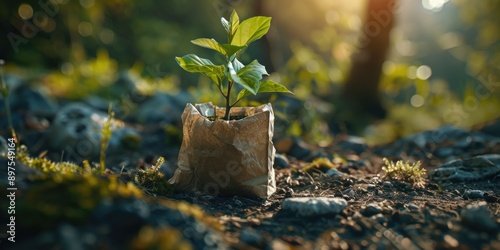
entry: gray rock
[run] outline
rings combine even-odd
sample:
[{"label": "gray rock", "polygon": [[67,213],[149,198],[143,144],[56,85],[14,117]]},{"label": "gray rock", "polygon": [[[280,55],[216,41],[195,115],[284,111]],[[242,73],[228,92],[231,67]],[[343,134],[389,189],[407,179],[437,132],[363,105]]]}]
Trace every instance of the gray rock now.
[{"label": "gray rock", "polygon": [[463,195],[464,198],[469,199],[474,199],[483,198],[485,193],[484,191],[480,190],[466,190]]},{"label": "gray rock", "polygon": [[264,241],[262,234],[261,234],[256,230],[252,228],[243,228],[240,233],[239,240],[247,245],[256,247],[260,248],[263,245]]},{"label": "gray rock", "polygon": [[[72,103],[61,109],[57,114],[47,134],[47,138],[49,142],[49,146],[53,149],[66,152],[69,157],[79,158],[84,159],[97,157],[100,153],[102,130],[108,118],[107,114],[93,109],[84,104],[78,103]],[[139,135],[135,130],[126,127],[122,121],[114,119],[112,123],[112,134],[108,146],[109,152],[114,152],[126,149],[130,146],[129,140],[139,143],[141,139]]]},{"label": "gray rock", "polygon": [[[179,107],[179,101],[173,96],[168,94],[162,93],[158,93],[148,98],[143,104],[141,104],[138,108],[135,115],[136,120],[141,123],[162,123],[160,122],[169,123],[179,123],[181,120],[181,115],[183,111],[183,107]],[[187,104],[184,102],[184,106]]]},{"label": "gray rock", "polygon": [[327,170],[326,174],[327,174],[332,177],[340,177],[345,175],[345,174],[341,172],[334,168]]},{"label": "gray rock", "polygon": [[409,205],[408,203],[407,209],[412,212],[416,212],[420,211],[420,207],[418,205],[411,203]]},{"label": "gray rock", "polygon": [[434,153],[436,156],[446,158],[444,157],[448,157],[452,155],[453,155],[454,151],[453,148],[445,147],[443,148],[438,148]]},{"label": "gray rock", "polygon": [[285,155],[281,154],[276,154],[275,156],[274,165],[275,167],[284,168],[288,168],[290,163],[289,162],[288,158]]},{"label": "gray rock", "polygon": [[500,137],[500,118],[499,118],[492,122],[493,123],[488,124],[482,128],[481,129],[480,131],[487,134],[497,137]]},{"label": "gray rock", "polygon": [[357,154],[361,154],[362,152],[366,151],[368,147],[365,140],[363,138],[354,136],[350,136],[345,140],[340,142],[338,146],[343,149],[349,151],[351,151]]},{"label": "gray rock", "polygon": [[[42,88],[42,84],[23,82],[19,83],[14,79],[12,80],[16,83],[10,84],[8,79],[7,81],[7,85],[11,85],[9,98],[11,111],[15,114],[15,111],[23,111],[38,115],[53,115],[56,111],[56,106],[55,101],[50,98],[48,94],[46,89]],[[2,103],[3,106],[3,100]]]},{"label": "gray rock", "polygon": [[471,228],[476,230],[487,231],[493,231],[497,229],[497,224],[491,215],[487,208],[487,204],[484,200],[483,202],[473,203],[468,205],[463,209],[462,209],[460,214],[462,223]]},{"label": "gray rock", "polygon": [[488,155],[484,155],[468,158],[461,160],[456,160],[448,162],[429,172],[429,176],[430,180],[440,182],[467,182],[487,179],[496,175],[500,174],[500,155],[496,154],[492,154]]},{"label": "gray rock", "polygon": [[368,216],[372,216],[378,214],[382,212],[382,208],[378,205],[374,203],[370,203],[372,204],[368,204],[365,209],[362,210],[363,215]]},{"label": "gray rock", "polygon": [[311,197],[297,197],[293,198],[288,198],[283,201],[282,206],[282,211],[287,212],[301,216],[309,217],[318,216],[329,214],[337,214],[341,212],[347,205],[347,201],[341,198]]},{"label": "gray rock", "polygon": [[349,189],[343,191],[342,194],[345,196],[343,197],[347,197],[350,198],[355,196],[356,194],[353,189],[349,188]]}]

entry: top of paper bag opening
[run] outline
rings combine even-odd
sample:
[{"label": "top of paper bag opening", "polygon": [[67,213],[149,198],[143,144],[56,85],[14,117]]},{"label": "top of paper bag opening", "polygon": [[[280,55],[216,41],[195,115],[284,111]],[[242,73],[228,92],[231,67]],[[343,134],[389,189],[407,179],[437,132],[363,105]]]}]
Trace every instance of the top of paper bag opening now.
[{"label": "top of paper bag opening", "polygon": [[[266,104],[263,104],[257,107],[235,107],[231,108],[230,112],[230,116],[235,117],[246,117],[254,115],[263,112],[268,111],[272,111],[272,107],[270,103]],[[210,102],[206,102],[208,103],[196,104],[195,105],[196,110],[202,115],[206,117],[212,117],[216,116],[220,118],[223,118],[225,113],[225,108],[219,107],[214,105]],[[192,105],[191,103],[187,105]],[[216,111],[216,115],[215,114]]]}]

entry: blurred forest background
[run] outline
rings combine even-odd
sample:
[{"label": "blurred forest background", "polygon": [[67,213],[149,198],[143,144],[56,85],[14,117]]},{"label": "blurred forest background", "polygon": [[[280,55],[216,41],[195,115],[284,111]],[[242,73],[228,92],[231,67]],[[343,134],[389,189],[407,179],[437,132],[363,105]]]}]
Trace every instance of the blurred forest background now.
[{"label": "blurred forest background", "polygon": [[[175,56],[194,53],[206,58],[212,58],[215,53],[191,44],[190,40],[201,37],[225,39],[220,20],[222,16],[227,18],[233,9],[237,10],[242,20],[255,15],[265,15],[273,18],[269,34],[248,49],[241,59],[246,62],[251,58],[257,58],[272,73],[271,77],[293,90],[304,112],[296,113],[278,108],[283,119],[288,121],[288,133],[318,142],[327,142],[333,138],[328,125],[336,132],[348,131],[362,135],[370,142],[379,143],[388,142],[403,136],[449,124],[465,128],[497,118],[500,112],[500,0],[469,1],[461,0],[407,0],[397,2],[393,12],[394,20],[387,57],[381,68],[380,92],[382,104],[387,112],[384,119],[376,120],[342,102],[342,88],[352,65],[351,57],[355,50],[367,11],[367,0],[340,1],[326,0],[273,0],[179,0],[171,1],[143,0],[114,0],[106,1],[84,0],[24,0],[0,2],[0,58],[6,61],[5,72],[28,79],[58,98],[77,100],[89,95],[98,95],[109,99],[118,98],[111,92],[102,90],[112,85],[124,71],[136,75],[138,88],[146,94],[161,91],[172,93],[186,90],[196,102],[211,101],[221,103],[216,91],[205,78],[183,72],[174,60]],[[275,101],[275,106],[290,105],[289,97],[269,95],[265,98]]]}]

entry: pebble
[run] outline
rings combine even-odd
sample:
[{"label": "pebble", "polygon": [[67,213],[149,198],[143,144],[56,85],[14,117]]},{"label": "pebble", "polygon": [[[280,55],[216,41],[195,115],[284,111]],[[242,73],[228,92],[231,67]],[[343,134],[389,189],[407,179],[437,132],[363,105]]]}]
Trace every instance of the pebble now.
[{"label": "pebble", "polygon": [[275,154],[274,165],[274,167],[283,168],[288,168],[290,165],[288,158],[285,155],[281,154]]},{"label": "pebble", "polygon": [[332,169],[327,170],[326,174],[327,174],[331,177],[340,177],[345,175],[345,174],[341,172],[334,168]]},{"label": "pebble", "polygon": [[347,205],[347,201],[341,198],[313,197],[296,197],[285,199],[282,204],[282,211],[291,213],[292,214],[298,214],[299,216],[310,217],[319,216],[329,214],[337,214],[341,212]]},{"label": "pebble", "polygon": [[367,186],[367,190],[372,191],[376,190],[376,185],[374,184],[368,184]]},{"label": "pebble", "polygon": [[349,198],[354,197],[356,194],[353,189],[349,189],[345,190],[341,193],[345,196]]},{"label": "pebble", "polygon": [[372,218],[370,219],[374,220],[383,225],[386,223],[387,223],[387,218],[383,215],[379,213],[370,217]]},{"label": "pebble", "polygon": [[484,191],[480,190],[466,190],[463,195],[464,199],[474,199],[483,198],[485,193]]},{"label": "pebble", "polygon": [[362,211],[363,215],[368,216],[366,217],[372,216],[378,214],[382,212],[382,208],[378,205],[374,203],[370,203],[372,204],[368,204],[364,210]]},{"label": "pebble", "polygon": [[240,233],[239,240],[249,246],[257,247],[258,249],[262,249],[264,241],[262,234],[261,234],[256,230],[252,228],[243,228]]},{"label": "pebble", "polygon": [[420,211],[420,207],[418,205],[411,203],[409,203],[407,207],[409,211],[414,212],[416,212]]},{"label": "pebble", "polygon": [[460,214],[462,223],[467,226],[471,228],[476,230],[487,231],[492,231],[496,230],[497,226],[496,222],[492,217],[487,207],[487,203],[484,201],[473,203],[468,205],[461,210]]}]

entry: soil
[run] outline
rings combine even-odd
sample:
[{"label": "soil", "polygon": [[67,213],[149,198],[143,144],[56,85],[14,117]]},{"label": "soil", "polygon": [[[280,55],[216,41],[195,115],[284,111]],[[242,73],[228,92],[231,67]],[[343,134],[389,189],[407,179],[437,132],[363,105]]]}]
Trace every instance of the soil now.
[{"label": "soil", "polygon": [[[409,184],[384,179],[380,172],[383,158],[371,153],[364,153],[360,156],[347,153],[331,148],[331,150],[349,159],[355,159],[359,162],[364,162],[363,166],[354,164],[350,165],[337,162],[337,169],[345,175],[332,177],[318,169],[306,172],[301,169],[309,163],[292,159],[290,168],[276,169],[277,191],[268,200],[260,201],[242,197],[216,197],[187,194],[175,194],[173,200],[184,200],[199,206],[225,226],[225,238],[237,249],[422,249],[500,249],[500,178],[470,183],[457,183],[439,184],[427,182],[423,188],[414,187]],[[301,217],[281,211],[281,203],[288,197],[344,197],[349,204],[341,214],[311,218]],[[464,222],[461,218],[461,211],[469,204],[480,202],[485,202],[497,229],[488,229],[479,225]],[[470,199],[463,194],[467,190],[482,190],[486,192],[482,198]],[[432,167],[427,162],[440,163],[441,159],[432,156],[422,163],[429,171]],[[365,208],[372,206],[380,207],[380,212]]]},{"label": "soil", "polygon": [[[368,147],[360,153],[353,153],[345,149],[341,143],[335,142],[327,147],[311,146],[311,152],[319,150],[335,157],[332,161],[341,175],[330,176],[324,168],[312,168],[306,172],[303,168],[309,165],[310,161],[298,160],[288,154],[289,167],[275,167],[277,191],[266,200],[259,200],[243,197],[215,197],[207,195],[177,193],[165,199],[177,201],[185,201],[198,206],[224,226],[223,233],[225,241],[234,249],[500,249],[500,177],[468,183],[431,183],[427,180],[423,187],[415,187],[410,184],[384,179],[381,169],[383,163],[382,156],[374,153],[383,151],[383,147],[375,148]],[[148,133],[143,133],[143,150],[125,155],[109,155],[111,171],[118,173],[123,170],[120,166],[131,168],[141,168],[154,163],[156,157],[163,156],[171,161],[175,161],[178,147],[165,147],[164,142],[159,139],[159,130],[153,130]],[[348,206],[339,214],[317,217],[303,217],[282,211],[281,204],[288,197],[342,197],[348,202]],[[423,157],[410,157],[395,155],[389,158],[396,159],[402,157],[413,161],[422,160],[422,166],[429,171],[447,161],[431,153],[422,151]],[[478,221],[464,221],[462,214],[468,205],[485,203],[491,217],[478,217]],[[473,154],[478,155],[498,152],[498,146],[493,148],[475,148]],[[481,190],[485,192],[484,196],[477,198],[471,198],[464,195],[467,190]]]}]

